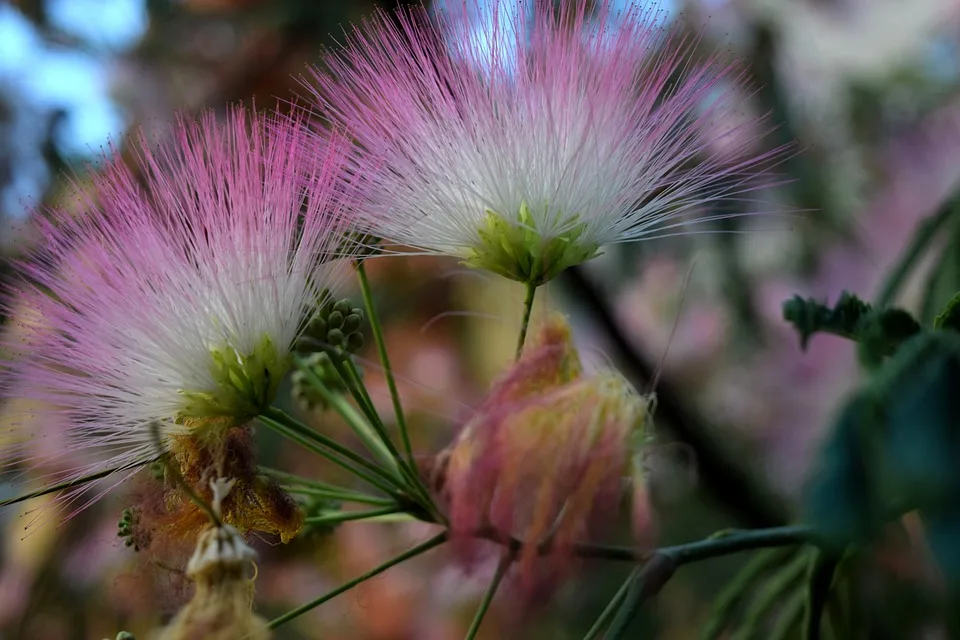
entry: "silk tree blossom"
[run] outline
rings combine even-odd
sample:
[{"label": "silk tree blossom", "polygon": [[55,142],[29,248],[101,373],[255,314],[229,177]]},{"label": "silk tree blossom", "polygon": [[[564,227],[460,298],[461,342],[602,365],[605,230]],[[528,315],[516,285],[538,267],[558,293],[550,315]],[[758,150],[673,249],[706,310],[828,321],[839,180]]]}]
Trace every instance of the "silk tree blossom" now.
[{"label": "silk tree blossom", "polygon": [[[440,11],[434,21],[422,8],[402,11],[396,16],[380,13],[349,34],[344,47],[328,54],[306,83],[324,117],[356,139],[361,151],[351,164],[357,179],[366,182],[368,200],[358,219],[365,231],[392,243],[459,257],[469,264],[536,286],[565,269],[599,255],[604,245],[684,232],[690,222],[714,219],[721,215],[689,217],[717,200],[737,196],[764,186],[759,178],[786,150],[756,151],[763,118],[730,118],[733,113],[747,109],[744,72],[718,54],[701,60],[692,58],[698,39],[670,33],[658,8],[631,5],[619,11],[611,1],[570,0],[557,9],[546,0],[522,4],[522,11],[501,1],[454,0],[455,11]],[[488,4],[484,33],[478,35],[470,16],[480,12]]]},{"label": "silk tree blossom", "polygon": [[524,542],[517,561],[528,587],[533,585],[535,562],[547,544],[556,569],[562,567],[574,543],[614,521],[625,487],[633,485],[636,522],[648,527],[651,517],[641,459],[650,436],[654,397],[640,395],[614,370],[584,373],[565,318],[553,316],[543,324],[532,347],[494,384],[487,397],[450,447],[442,455],[437,482],[449,505],[451,530],[463,550],[472,551],[472,541],[479,531],[502,538],[512,536]]},{"label": "silk tree blossom", "polygon": [[[289,365],[291,348],[325,287],[335,287],[340,271],[328,258],[339,249],[344,226],[345,194],[341,187],[343,144],[329,143],[322,160],[304,173],[302,130],[296,123],[273,124],[236,108],[219,124],[209,112],[197,122],[178,119],[167,137],[155,146],[141,136],[141,149],[129,165],[116,158],[92,178],[92,196],[79,195],[82,213],[74,215],[63,208],[35,216],[42,242],[19,266],[19,279],[7,299],[33,300],[40,323],[27,335],[8,332],[0,348],[0,389],[43,406],[15,419],[14,439],[0,449],[5,465],[20,464],[55,471],[57,481],[68,481],[116,468],[131,468],[157,457],[159,443],[178,459],[200,460],[226,440],[229,429],[249,422],[271,403]],[[39,455],[31,440],[50,422],[61,424],[58,452]]]}]

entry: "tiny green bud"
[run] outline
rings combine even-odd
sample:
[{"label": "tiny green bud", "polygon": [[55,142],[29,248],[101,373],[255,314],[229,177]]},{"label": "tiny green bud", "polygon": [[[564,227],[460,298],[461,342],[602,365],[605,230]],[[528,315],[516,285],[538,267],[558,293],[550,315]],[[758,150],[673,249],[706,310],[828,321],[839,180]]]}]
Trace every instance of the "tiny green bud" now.
[{"label": "tiny green bud", "polygon": [[362,318],[351,313],[344,318],[342,328],[345,333],[352,333],[358,331],[362,324]]},{"label": "tiny green bud", "polygon": [[310,323],[309,328],[311,333],[317,336],[324,336],[327,332],[328,328],[328,324],[323,318],[317,317]]},{"label": "tiny green bud", "polygon": [[343,316],[348,315],[351,311],[351,301],[346,298],[337,302],[333,307],[333,311],[339,313]]},{"label": "tiny green bud", "polygon": [[329,315],[327,321],[328,331],[334,329],[338,329],[342,327],[344,321],[344,317],[342,313],[334,309]]},{"label": "tiny green bud", "polygon": [[351,352],[354,352],[362,348],[364,343],[364,338],[362,333],[353,332],[349,334],[346,339],[346,349]]},{"label": "tiny green bud", "polygon": [[327,341],[331,346],[336,347],[342,347],[345,342],[345,337],[343,333],[340,329],[330,329],[327,334]]}]

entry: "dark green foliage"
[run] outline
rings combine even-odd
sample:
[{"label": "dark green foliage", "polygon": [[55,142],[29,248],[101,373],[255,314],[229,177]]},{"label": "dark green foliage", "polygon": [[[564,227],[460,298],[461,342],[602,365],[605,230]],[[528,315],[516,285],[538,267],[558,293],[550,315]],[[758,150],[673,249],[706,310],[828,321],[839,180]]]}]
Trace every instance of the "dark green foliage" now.
[{"label": "dark green foliage", "polygon": [[839,550],[855,540],[869,537],[881,523],[880,508],[872,502],[875,497],[870,485],[870,468],[860,435],[860,426],[870,421],[869,416],[872,406],[864,398],[855,398],[843,410],[821,452],[808,490],[806,504],[808,519],[817,525],[825,542]]},{"label": "dark green foliage", "polygon": [[853,542],[870,540],[882,524],[905,512],[919,509],[931,527],[931,543],[949,582],[960,582],[960,553],[948,541],[960,532],[960,463],[960,336],[943,330],[923,333],[905,342],[897,352],[846,405],[822,449],[807,496],[807,518],[820,529],[825,541],[838,550]]},{"label": "dark green foliage", "polygon": [[902,343],[918,333],[921,329],[920,324],[906,311],[896,308],[876,309],[849,292],[844,292],[832,308],[813,298],[804,299],[797,295],[783,304],[784,319],[794,325],[800,335],[801,345],[805,350],[811,337],[817,333],[829,333],[853,340],[858,343],[861,360],[868,366],[878,366],[886,356],[892,355]]},{"label": "dark green foliage", "polygon": [[871,306],[848,292],[844,292],[832,309],[824,303],[813,298],[805,299],[799,296],[795,296],[783,304],[783,318],[795,326],[800,335],[802,349],[806,349],[810,338],[816,333],[830,333],[853,339],[858,325],[862,318],[872,311]]},{"label": "dark green foliage", "polygon": [[949,302],[946,307],[935,319],[933,325],[935,329],[950,330],[960,333],[960,293],[957,293]]}]

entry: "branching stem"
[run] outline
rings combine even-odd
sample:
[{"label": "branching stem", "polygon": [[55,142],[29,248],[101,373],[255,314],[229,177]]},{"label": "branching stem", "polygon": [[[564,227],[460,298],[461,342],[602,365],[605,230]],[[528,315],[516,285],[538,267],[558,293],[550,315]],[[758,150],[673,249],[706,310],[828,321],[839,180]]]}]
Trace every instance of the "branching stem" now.
[{"label": "branching stem", "polygon": [[356,268],[367,315],[391,397],[398,427],[409,464],[415,468],[415,462],[406,422],[398,391],[386,348],[385,340],[374,302],[372,292],[363,261],[359,260]]}]

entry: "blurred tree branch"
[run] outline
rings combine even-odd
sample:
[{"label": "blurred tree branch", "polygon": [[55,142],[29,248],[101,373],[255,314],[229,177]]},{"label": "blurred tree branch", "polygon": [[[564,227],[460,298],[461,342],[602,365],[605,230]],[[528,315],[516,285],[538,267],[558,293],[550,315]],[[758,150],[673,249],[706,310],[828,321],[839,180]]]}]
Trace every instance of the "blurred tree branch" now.
[{"label": "blurred tree branch", "polygon": [[[709,424],[690,403],[682,400],[679,390],[668,379],[661,377],[656,389],[657,397],[657,418],[667,424],[678,439],[691,447],[696,454],[698,474],[702,479],[700,486],[717,504],[721,505],[743,525],[750,527],[766,527],[779,525],[787,521],[788,515],[782,503],[758,483],[754,473],[743,468],[734,452],[721,444],[716,436],[733,434],[734,430],[728,427]],[[579,266],[565,271],[563,281],[585,310],[607,335],[627,373],[639,387],[653,382],[656,368],[633,344],[615,318],[609,303]]]}]

